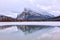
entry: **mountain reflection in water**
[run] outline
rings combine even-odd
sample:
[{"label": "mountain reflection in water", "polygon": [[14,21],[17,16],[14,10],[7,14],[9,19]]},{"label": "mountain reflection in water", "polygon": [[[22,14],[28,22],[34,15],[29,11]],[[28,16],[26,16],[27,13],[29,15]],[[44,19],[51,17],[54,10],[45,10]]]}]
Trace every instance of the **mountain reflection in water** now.
[{"label": "mountain reflection in water", "polygon": [[[21,28],[19,28],[19,26],[12,26],[7,28],[0,29],[0,38],[1,40],[57,40],[60,39],[59,37],[60,37],[60,28],[59,27],[53,27],[51,26],[51,27],[43,27],[41,28],[41,27],[37,27],[37,26],[36,27],[31,27],[31,29],[29,30],[28,31],[26,30],[26,27],[24,28],[25,29],[25,31],[22,30]],[[25,34],[26,31],[29,33],[27,35]],[[29,31],[32,30],[30,33]],[[36,29],[36,28],[38,28]],[[29,27],[30,28],[30,27]],[[19,28],[19,29],[18,28]],[[38,29],[38,30],[37,29]]]}]

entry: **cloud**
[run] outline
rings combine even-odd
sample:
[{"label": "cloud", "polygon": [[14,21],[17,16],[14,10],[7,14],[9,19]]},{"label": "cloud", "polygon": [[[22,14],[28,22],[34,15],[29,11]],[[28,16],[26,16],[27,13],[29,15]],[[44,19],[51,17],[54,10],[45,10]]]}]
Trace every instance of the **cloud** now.
[{"label": "cloud", "polygon": [[51,6],[46,6],[37,4],[37,7],[42,9],[47,10],[51,9]]},{"label": "cloud", "polygon": [[[0,10],[7,10],[6,11],[10,10],[18,12],[22,12],[24,8],[24,7],[34,9],[39,10],[39,8],[41,8],[49,11],[50,10],[54,10],[52,11],[56,10],[60,11],[60,0],[52,0],[54,1],[50,0],[0,0]],[[4,11],[2,11],[2,12],[3,12]],[[52,14],[53,14],[53,13],[52,12]]]}]

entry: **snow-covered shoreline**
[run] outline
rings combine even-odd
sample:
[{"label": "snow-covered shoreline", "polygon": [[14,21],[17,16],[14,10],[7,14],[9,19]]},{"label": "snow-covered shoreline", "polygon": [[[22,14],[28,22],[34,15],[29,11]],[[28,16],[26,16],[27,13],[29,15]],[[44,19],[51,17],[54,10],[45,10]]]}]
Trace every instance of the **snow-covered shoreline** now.
[{"label": "snow-covered shoreline", "polygon": [[60,26],[60,22],[58,21],[59,22],[55,21],[57,22],[46,21],[44,22],[0,22],[0,26],[7,25],[45,25],[56,26]]}]

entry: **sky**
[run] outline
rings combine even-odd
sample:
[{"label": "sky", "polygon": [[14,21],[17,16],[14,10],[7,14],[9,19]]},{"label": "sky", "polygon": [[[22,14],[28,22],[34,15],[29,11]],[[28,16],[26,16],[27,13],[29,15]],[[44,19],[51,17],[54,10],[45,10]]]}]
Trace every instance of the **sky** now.
[{"label": "sky", "polygon": [[49,12],[53,15],[58,16],[60,15],[60,0],[52,0],[54,1],[50,0],[0,0],[0,14],[7,15],[7,16],[10,15],[12,17],[16,18],[18,14],[22,12],[24,9],[24,8],[28,8],[36,10],[43,9]]}]

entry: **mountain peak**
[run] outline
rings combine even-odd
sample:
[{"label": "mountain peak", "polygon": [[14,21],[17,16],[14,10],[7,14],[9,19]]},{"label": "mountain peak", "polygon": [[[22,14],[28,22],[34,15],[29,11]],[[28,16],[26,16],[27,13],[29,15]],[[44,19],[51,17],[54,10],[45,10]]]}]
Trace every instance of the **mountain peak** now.
[{"label": "mountain peak", "polygon": [[[43,15],[43,13],[46,13],[42,11],[42,14],[34,11],[30,9],[26,9],[26,7],[23,12],[17,16],[17,19],[20,20],[44,20],[52,17],[48,15]],[[47,11],[47,13],[48,13],[48,12]]]}]

